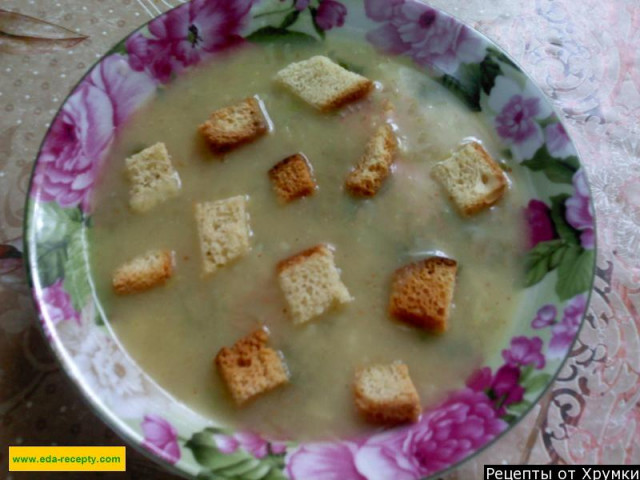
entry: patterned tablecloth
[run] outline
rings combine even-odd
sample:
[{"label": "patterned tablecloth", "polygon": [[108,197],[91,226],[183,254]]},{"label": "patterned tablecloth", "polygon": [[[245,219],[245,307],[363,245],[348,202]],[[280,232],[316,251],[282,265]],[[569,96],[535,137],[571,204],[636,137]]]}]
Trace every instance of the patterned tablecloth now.
[{"label": "patterned tablecloth", "polygon": [[[451,13],[485,33],[518,60],[544,90],[564,118],[588,171],[596,208],[598,246],[597,275],[587,319],[569,359],[556,382],[530,414],[506,436],[445,479],[481,479],[483,463],[640,463],[640,1],[631,0],[434,0],[430,3]],[[172,0],[3,0],[0,8],[39,19],[46,23],[0,11],[0,274],[0,477],[7,475],[7,445],[118,445],[122,441],[92,413],[77,391],[57,365],[39,331],[20,259],[23,206],[31,167],[49,123],[70,90],[90,66],[126,34],[159,13],[182,2]],[[175,478],[159,471],[152,463],[129,448],[127,473],[118,478]],[[60,474],[60,478],[88,478],[88,474]],[[25,40],[25,37],[46,36],[46,41]]]}]

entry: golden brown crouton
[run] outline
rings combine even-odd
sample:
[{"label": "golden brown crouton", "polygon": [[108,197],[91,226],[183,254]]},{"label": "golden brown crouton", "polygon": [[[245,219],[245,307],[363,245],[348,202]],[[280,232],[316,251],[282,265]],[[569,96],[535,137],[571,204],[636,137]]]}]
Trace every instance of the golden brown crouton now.
[{"label": "golden brown crouton", "polygon": [[172,197],[176,196],[180,189],[180,179],[172,164],[171,159],[164,143],[156,143],[125,160],[127,177],[131,183],[130,192],[130,208],[137,213],[143,213]]},{"label": "golden brown crouton", "polygon": [[353,300],[346,287],[340,279],[340,274],[334,263],[333,251],[325,245],[319,244],[280,262],[278,266],[279,282],[289,308],[289,312],[295,324],[304,323],[336,306]]},{"label": "golden brown crouton", "polygon": [[307,60],[293,63],[276,73],[276,80],[302,99],[321,111],[329,111],[334,110],[350,102],[360,99],[369,93],[373,87],[373,82],[362,76],[345,69],[324,56],[315,56]]},{"label": "golden brown crouton", "polygon": [[432,170],[432,176],[442,184],[461,213],[466,216],[475,214],[496,203],[503,195],[507,187],[507,181],[503,172],[499,166],[484,148],[478,142],[472,142],[464,145],[447,159],[435,165]]},{"label": "golden brown crouton", "polygon": [[208,120],[199,126],[200,133],[204,136],[212,150],[220,153],[225,152],[240,145],[251,142],[268,131],[268,124],[264,117],[260,103],[255,97],[250,97],[237,104],[222,108],[213,112]]},{"label": "golden brown crouton", "polygon": [[457,269],[457,262],[451,259],[439,257],[433,257],[407,265],[399,269],[394,273],[392,289],[390,300],[390,314],[400,320],[430,331],[443,332],[448,328],[448,320],[450,305],[452,300]]},{"label": "golden brown crouton", "polygon": [[390,172],[397,146],[397,142],[392,128],[388,123],[378,128],[367,144],[364,154],[356,166],[349,174],[346,181],[346,187],[348,191],[354,195],[359,196],[370,197],[375,195]]},{"label": "golden brown crouton", "polygon": [[269,391],[288,382],[288,372],[285,364],[280,354],[276,351],[266,346],[269,336],[265,330],[261,329],[255,331],[236,342],[231,348],[223,347],[214,359],[219,373],[226,384],[236,404],[241,405],[258,395]]},{"label": "golden brown crouton", "polygon": [[401,363],[394,363],[387,365],[376,365],[359,369],[356,373],[354,388],[356,407],[366,420],[373,423],[392,425],[407,422],[416,422],[419,418],[421,411],[421,407],[418,394],[409,375],[408,367]]},{"label": "golden brown crouton", "polygon": [[172,275],[173,267],[173,255],[171,251],[167,250],[152,250],[140,255],[120,266],[115,272],[112,279],[112,284],[116,293],[121,294],[128,294],[141,292],[162,284]]},{"label": "golden brown crouton", "polygon": [[304,154],[297,153],[284,159],[271,168],[268,173],[278,197],[285,202],[289,202],[302,197],[312,195],[315,191],[317,186],[310,165]]},{"label": "golden brown crouton", "polygon": [[250,249],[250,230],[246,205],[246,196],[238,196],[213,202],[207,202],[196,204],[195,215],[198,228],[204,274],[211,274],[223,266],[247,253]]}]

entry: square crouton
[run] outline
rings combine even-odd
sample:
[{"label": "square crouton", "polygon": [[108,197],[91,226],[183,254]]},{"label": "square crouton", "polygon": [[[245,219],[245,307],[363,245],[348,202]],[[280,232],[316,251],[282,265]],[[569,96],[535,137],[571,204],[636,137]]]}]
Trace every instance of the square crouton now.
[{"label": "square crouton", "polygon": [[315,191],[317,186],[312,171],[311,167],[306,157],[302,153],[297,153],[279,162],[269,170],[268,174],[272,182],[277,195],[283,201],[287,203],[302,197],[312,195]]},{"label": "square crouton", "polygon": [[327,245],[319,244],[280,262],[278,266],[279,282],[289,308],[290,314],[295,324],[302,324],[324,313],[334,307],[353,300],[347,289],[340,279],[340,274],[335,265],[333,252]]},{"label": "square crouton", "polygon": [[288,383],[288,371],[281,355],[276,351],[266,346],[269,336],[267,332],[261,329],[255,331],[236,342],[231,348],[223,347],[215,358],[215,364],[221,376],[237,405],[241,405],[258,395],[272,390],[281,385]]},{"label": "square crouton", "polygon": [[413,383],[409,375],[408,367],[400,362],[386,365],[375,365],[357,370],[354,383],[355,403],[358,410],[366,420],[373,423],[390,425],[408,422],[416,422],[419,418],[421,411],[420,399]]},{"label": "square crouton", "polygon": [[171,159],[164,143],[159,142],[126,159],[126,173],[131,184],[130,193],[130,206],[133,211],[139,213],[144,213],[159,204],[177,195],[181,187],[179,175],[171,163]]},{"label": "square crouton", "polygon": [[248,217],[246,210],[246,196],[236,196],[227,199],[211,202],[197,203],[195,209],[195,216],[198,227],[200,245],[201,249],[204,274],[212,274],[221,267],[242,256],[250,250],[250,229]]},{"label": "square crouton", "polygon": [[448,327],[448,321],[450,305],[453,297],[457,267],[457,262],[451,259],[439,257],[432,257],[427,259],[407,265],[399,269],[394,273],[392,289],[390,300],[390,312],[392,316],[404,322],[435,332],[444,332]]},{"label": "square crouton", "polygon": [[315,56],[310,59],[291,64],[278,72],[276,76],[276,81],[283,85],[303,100],[321,111],[329,111],[337,109],[346,104],[366,96],[373,89],[373,82],[365,77],[347,70],[324,56]]},{"label": "square crouton", "polygon": [[390,125],[386,124],[378,128],[367,144],[364,154],[356,166],[350,173],[347,178],[345,186],[350,193],[356,196],[370,197],[375,195],[382,185],[383,181],[387,178],[391,171],[397,146],[396,138]]},{"label": "square crouton", "polygon": [[503,195],[507,187],[507,182],[504,174],[500,167],[484,148],[478,142],[472,142],[464,145],[447,159],[435,165],[432,170],[432,176],[442,184],[461,213],[465,216],[473,215],[496,203]]},{"label": "square crouton", "polygon": [[173,253],[168,250],[152,250],[136,257],[117,268],[113,275],[112,284],[114,289],[117,294],[128,294],[141,292],[162,284],[172,275],[174,262]]},{"label": "square crouton", "polygon": [[208,120],[199,126],[199,130],[206,140],[213,151],[221,153],[225,152],[243,144],[251,142],[264,134],[268,131],[268,124],[265,118],[259,101],[255,97],[250,97],[236,104],[219,109],[213,112]]}]

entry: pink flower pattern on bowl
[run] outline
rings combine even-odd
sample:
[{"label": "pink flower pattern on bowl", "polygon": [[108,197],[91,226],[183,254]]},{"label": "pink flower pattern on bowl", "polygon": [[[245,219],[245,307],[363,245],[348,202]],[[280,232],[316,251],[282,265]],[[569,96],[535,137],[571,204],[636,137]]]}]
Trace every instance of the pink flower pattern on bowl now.
[{"label": "pink flower pattern on bowl", "polygon": [[552,334],[547,355],[551,358],[563,358],[567,353],[577,334],[580,327],[582,318],[587,306],[587,295],[581,294],[570,300],[564,310],[562,320],[551,327]]},{"label": "pink flower pattern on bowl", "polygon": [[548,241],[557,237],[550,215],[550,208],[543,202],[536,199],[531,199],[525,210],[525,215],[529,232],[529,248],[535,247],[538,243]]},{"label": "pink flower pattern on bowl", "polygon": [[497,411],[499,416],[505,415],[508,406],[522,402],[526,390],[520,385],[521,375],[520,367],[513,365],[506,364],[499,367],[494,376],[490,367],[484,367],[476,371],[467,381],[467,387],[478,392],[483,392],[493,399],[494,403],[494,407]]},{"label": "pink flower pattern on bowl", "polygon": [[557,314],[557,308],[553,304],[548,304],[540,308],[531,324],[532,328],[537,329],[544,328],[552,325],[555,323]]},{"label": "pink flower pattern on bowl", "polygon": [[340,441],[336,442],[329,442],[305,444],[289,451],[285,459],[287,476],[291,480],[320,479],[325,480],[368,480],[359,471],[355,462],[360,443],[355,441]]},{"label": "pink flower pattern on bowl", "polygon": [[506,429],[507,424],[499,418],[488,397],[483,393],[468,388],[457,392],[439,406],[426,412],[416,424],[347,442],[332,442],[304,445],[287,455],[287,472],[291,480],[321,479],[352,480],[384,480],[388,479],[411,480],[421,478],[446,467],[475,451]]},{"label": "pink flower pattern on bowl", "polygon": [[484,56],[478,37],[472,34],[468,28],[450,17],[420,2],[399,0],[365,0],[365,8],[368,15],[373,20],[384,23],[382,26],[368,33],[366,38],[375,46],[387,53],[408,55],[419,65],[435,68],[450,74],[455,72],[462,63],[480,62]]},{"label": "pink flower pattern on bowl", "polygon": [[90,197],[101,162],[111,144],[117,129],[125,119],[155,92],[155,83],[145,75],[133,73],[123,56],[113,55],[104,59],[75,89],[54,121],[43,145],[35,169],[32,194],[37,194],[40,200],[46,202],[54,201],[64,208],[80,206],[84,211],[90,211]]},{"label": "pink flower pattern on bowl", "polygon": [[587,296],[584,294],[580,294],[571,299],[566,305],[561,321],[557,321],[557,308],[553,305],[549,304],[540,308],[537,313],[531,324],[532,328],[541,329],[551,327],[551,337],[548,348],[547,357],[551,359],[563,358],[567,353],[577,334],[580,327],[582,318],[586,310],[587,304]]},{"label": "pink flower pattern on bowl", "polygon": [[[58,279],[51,285],[43,289],[41,297],[37,299],[40,312],[46,311],[50,322],[53,326],[59,324],[60,322],[72,320],[79,324],[80,322],[80,313],[75,310],[72,304],[71,297],[63,288],[63,279]],[[41,323],[45,332],[47,338],[51,339],[51,331],[48,323],[41,319]]]},{"label": "pink flower pattern on bowl", "polygon": [[443,469],[475,452],[507,428],[507,423],[500,419],[486,395],[469,389],[464,389],[457,392],[442,404],[424,414],[417,424],[370,437],[356,453],[355,463],[361,473],[369,480],[382,480],[386,479],[411,480],[421,478]]},{"label": "pink flower pattern on bowl", "polygon": [[43,293],[40,299],[39,298],[41,311],[46,309],[50,320],[54,325],[63,321],[72,320],[78,323],[80,322],[80,314],[73,307],[70,295],[63,289],[63,280],[59,279],[51,285],[43,289]]},{"label": "pink flower pattern on bowl", "polygon": [[589,190],[584,169],[580,169],[573,177],[574,194],[566,201],[566,218],[570,225],[581,232],[580,239],[583,248],[588,249],[594,249],[595,243],[593,209],[590,199]]},{"label": "pink flower pattern on bowl", "polygon": [[510,148],[515,158],[521,160],[532,158],[536,152],[544,143],[544,136],[543,131],[537,121],[547,118],[552,112],[548,104],[542,101],[529,83],[523,89],[513,80],[504,76],[499,76],[496,80],[488,99],[488,104],[491,109],[496,112],[495,125],[497,133]]},{"label": "pink flower pattern on bowl", "polygon": [[136,71],[148,70],[154,78],[161,82],[165,83],[186,68],[199,63],[213,54],[243,42],[240,33],[244,25],[253,0],[236,0],[229,2],[222,0],[193,0],[150,22],[148,28],[150,36],[146,36],[141,32],[136,33],[127,39],[126,44],[131,66]]},{"label": "pink flower pattern on bowl", "polygon": [[[303,11],[303,10],[307,9],[310,3],[310,0],[295,0],[295,9],[299,11]],[[286,1],[284,0],[279,0],[282,1]]]},{"label": "pink flower pattern on bowl", "polygon": [[329,30],[333,28],[340,27],[344,25],[345,18],[347,14],[347,8],[341,3],[334,0],[322,0],[318,7],[315,20],[320,28],[325,31]]},{"label": "pink flower pattern on bowl", "polygon": [[547,149],[552,156],[558,158],[565,158],[576,154],[574,150],[568,135],[566,131],[561,123],[553,123],[544,128],[544,132]]},{"label": "pink flower pattern on bowl", "polygon": [[507,365],[522,366],[532,365],[537,369],[543,368],[545,364],[545,358],[542,352],[543,340],[539,337],[528,338],[524,336],[520,336],[512,338],[510,348],[502,351],[502,356]]},{"label": "pink flower pattern on bowl", "polygon": [[149,414],[144,416],[141,428],[144,435],[144,440],[143,445],[148,449],[162,458],[171,463],[175,463],[180,459],[181,455],[177,439],[178,437],[176,429],[166,420],[158,415]]},{"label": "pink flower pattern on bowl", "polygon": [[286,445],[281,442],[269,442],[259,435],[253,432],[243,431],[231,435],[223,434],[218,434],[214,435],[214,439],[217,446],[220,451],[227,454],[236,452],[239,448],[244,450],[256,458],[263,458],[271,453],[276,454],[283,454],[286,450]]},{"label": "pink flower pattern on bowl", "polygon": [[[413,0],[352,0],[290,0],[283,27],[266,26],[268,34],[289,35],[292,27],[303,29],[297,18],[311,15],[310,30],[296,34],[317,41],[356,18],[370,23],[365,36],[373,46],[389,54],[407,56],[455,93],[489,120],[503,144],[505,154],[530,169],[538,197],[529,201],[524,213],[529,230],[530,280],[546,292],[545,303],[520,322],[518,333],[496,355],[439,405],[427,405],[417,423],[356,438],[324,442],[298,443],[267,440],[256,433],[197,426],[185,427],[184,418],[173,411],[159,416],[145,412],[162,410],[148,408],[127,418],[123,408],[107,412],[118,417],[124,437],[191,475],[218,475],[226,468],[243,469],[253,479],[334,480],[416,479],[431,475],[465,459],[496,438],[523,415],[558,370],[579,329],[588,298],[583,284],[559,288],[555,276],[547,275],[555,257],[583,258],[590,276],[594,272],[588,255],[594,247],[594,220],[585,176],[566,133],[541,94],[512,63],[485,39],[444,13]],[[40,152],[32,183],[27,231],[34,288],[45,330],[67,329],[80,321],[80,311],[88,312],[82,328],[93,329],[91,335],[74,337],[74,343],[112,341],[98,359],[78,347],[75,361],[96,370],[96,364],[125,356],[103,325],[87,325],[95,316],[94,298],[66,285],[70,272],[56,270],[45,278],[37,267],[44,264],[51,245],[39,243],[43,226],[62,221],[64,235],[90,228],[91,195],[104,158],[125,121],[172,78],[225,50],[252,40],[251,28],[265,29],[251,17],[252,6],[282,8],[280,0],[194,0],[163,15],[129,37],[112,55],[106,56],[74,90],[53,123]],[[141,371],[133,371],[129,387],[140,394]],[[88,392],[97,391],[94,379],[78,378]],[[57,349],[66,351],[65,339],[50,336]],[[103,384],[118,380],[115,362],[108,375]],[[61,254],[69,255],[71,241],[63,238]],[[187,440],[179,435],[175,425],[192,436]],[[546,187],[549,179],[558,185]]]}]

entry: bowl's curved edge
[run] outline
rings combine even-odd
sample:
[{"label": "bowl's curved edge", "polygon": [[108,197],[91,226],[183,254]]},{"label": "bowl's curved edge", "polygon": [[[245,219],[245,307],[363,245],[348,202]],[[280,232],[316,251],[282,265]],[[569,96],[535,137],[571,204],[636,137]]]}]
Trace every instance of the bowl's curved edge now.
[{"label": "bowl's curved edge", "polygon": [[[451,466],[422,478],[421,480],[432,480],[451,473],[482,454],[510,433],[525,417],[529,415],[545,396],[552,392],[552,388],[562,371],[569,361],[583,329],[592,300],[597,271],[598,243],[598,225],[594,201],[592,184],[588,179],[589,175],[586,169],[584,173],[587,178],[587,187],[589,191],[589,201],[593,215],[594,243],[594,256],[591,268],[591,280],[587,295],[587,306],[581,316],[579,329],[576,333],[566,354],[561,361],[551,379],[545,386],[531,405],[521,416],[517,422],[510,428],[499,434],[493,439],[470,455]],[[495,40],[491,38],[489,34],[480,31],[445,8],[433,7],[471,30],[474,34],[482,38],[484,42],[497,48],[513,63],[522,74],[528,78],[533,78],[525,67]],[[559,123],[563,125],[571,143],[575,148],[581,167],[584,168],[584,161],[571,132],[565,127],[566,121],[560,112],[559,107],[555,105],[551,98],[545,94],[537,83],[533,85],[543,99],[548,103]],[[415,0],[428,5],[429,1],[423,0]],[[535,430],[529,434],[538,434]]]},{"label": "bowl's curved edge", "polygon": [[[23,266],[28,286],[31,292],[31,298],[36,311],[38,328],[45,340],[48,347],[59,360],[63,370],[78,394],[90,408],[95,415],[114,431],[116,435],[146,458],[155,463],[161,463],[163,468],[183,478],[194,478],[194,476],[170,463],[142,446],[143,437],[113,415],[109,413],[107,408],[92,394],[86,394],[91,391],[84,385],[72,362],[64,350],[60,348],[59,344],[47,338],[46,322],[51,323],[41,311],[38,299],[42,294],[40,285],[34,279],[38,278],[37,271],[37,259],[32,247],[34,231],[32,224],[36,200],[32,196],[37,164],[44,145],[50,133],[56,119],[60,114],[68,99],[103,60],[117,45],[131,36],[147,28],[153,18],[145,22],[111,47],[104,56],[97,59],[78,80],[65,96],[55,112],[38,148],[38,152],[30,172],[24,205],[24,217],[22,229],[22,242],[25,261]],[[179,5],[166,11],[165,13],[180,7]]]},{"label": "bowl's curved edge", "polygon": [[[56,355],[60,359],[65,373],[72,378],[77,389],[87,397],[88,403],[97,415],[117,432],[131,445],[144,455],[155,461],[163,461],[160,457],[145,449],[142,444],[143,439],[141,435],[110,412],[98,398],[82,383],[81,376],[64,350],[55,342],[48,342]],[[38,280],[37,264],[38,260],[35,255],[34,238],[35,231],[32,226],[35,205],[35,201],[32,197],[36,167],[44,144],[51,131],[53,120],[40,146],[38,156],[31,173],[25,206],[25,218],[23,228],[23,241],[26,261],[25,265],[27,278],[38,313],[41,322],[53,322],[39,309],[38,300],[42,295],[42,287]],[[552,378],[544,387],[530,407],[520,415],[519,420],[527,415],[536,404],[549,392],[554,381],[562,370],[575,346],[587,314],[586,307],[581,316],[580,326],[568,350],[568,354],[564,356],[554,373]],[[458,467],[463,463],[484,451],[512,429],[508,428],[472,454],[448,468],[423,478],[432,478],[436,475],[441,475]],[[97,61],[70,91],[53,119],[57,118],[68,99],[78,87],[105,58],[103,57]],[[484,34],[472,29],[473,34],[480,36],[488,44],[496,47],[511,60],[526,77],[530,78],[526,71],[501,48]],[[595,278],[597,255],[594,254],[593,263],[591,267],[591,283],[587,295],[587,307],[591,300]],[[558,122],[562,124],[562,118],[558,113],[556,108],[539,87],[535,86],[540,95],[553,109]],[[163,466],[174,473],[187,476],[187,472],[167,462],[162,462]],[[591,195],[591,185],[587,183],[590,192],[589,201],[593,210],[593,195]],[[146,24],[131,33],[128,37],[145,28]],[[447,13],[455,22],[462,23],[456,17]],[[594,232],[598,232],[594,214]],[[597,234],[593,251],[597,252]],[[47,331],[41,326],[44,335]]]}]

